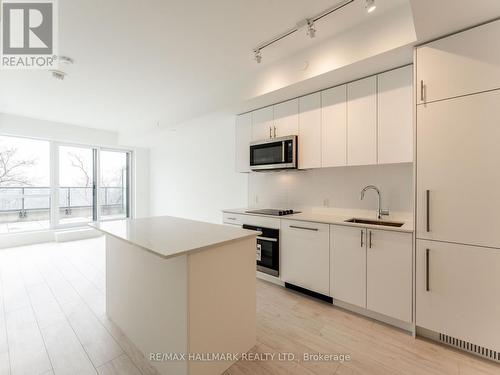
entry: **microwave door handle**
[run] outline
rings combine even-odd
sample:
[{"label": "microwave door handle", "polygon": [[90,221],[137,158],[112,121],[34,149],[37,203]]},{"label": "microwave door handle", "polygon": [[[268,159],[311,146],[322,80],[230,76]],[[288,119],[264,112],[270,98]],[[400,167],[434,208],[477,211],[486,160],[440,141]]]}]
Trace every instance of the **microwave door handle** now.
[{"label": "microwave door handle", "polygon": [[282,144],[282,163],[285,163],[285,149],[286,145],[284,144],[287,142],[283,141]]}]

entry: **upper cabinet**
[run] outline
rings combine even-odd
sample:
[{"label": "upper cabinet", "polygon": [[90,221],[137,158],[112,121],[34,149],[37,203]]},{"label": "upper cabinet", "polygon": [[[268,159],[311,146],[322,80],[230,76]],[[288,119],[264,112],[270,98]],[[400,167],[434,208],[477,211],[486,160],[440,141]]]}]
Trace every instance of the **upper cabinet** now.
[{"label": "upper cabinet", "polygon": [[378,82],[378,163],[381,164],[407,162],[413,162],[413,123],[412,108],[413,66],[408,66],[389,71],[381,74],[377,76]]},{"label": "upper cabinet", "polygon": [[236,139],[236,172],[250,172],[249,161],[249,145],[251,141],[252,137],[252,113],[248,113],[237,116],[236,121],[235,135]]},{"label": "upper cabinet", "polygon": [[273,106],[269,106],[252,112],[252,141],[255,141],[269,139],[273,137],[274,127],[274,123]]},{"label": "upper cabinet", "polygon": [[281,137],[289,135],[297,135],[299,131],[299,117],[298,113],[299,109],[299,99],[293,99],[291,100],[274,105],[274,124],[272,134],[274,138]]},{"label": "upper cabinet", "polygon": [[368,165],[377,163],[377,77],[373,76],[347,84],[347,95],[348,99],[347,108],[347,117],[348,121],[347,132],[347,161],[348,165]]},{"label": "upper cabinet", "polygon": [[322,167],[328,167],[343,166],[347,165],[347,152],[346,148],[347,132],[347,85],[342,85],[323,91],[321,94],[322,107],[321,108],[321,131],[322,141],[321,145],[322,163]]},{"label": "upper cabinet", "polygon": [[237,171],[248,172],[249,142],[260,141],[292,135],[298,135],[298,169],[413,162],[413,66],[410,65],[349,83],[256,110],[237,119],[236,152]]},{"label": "upper cabinet", "polygon": [[416,90],[418,104],[500,88],[500,47],[499,43],[500,27],[500,21],[495,21],[433,42],[417,48],[416,60],[417,64],[417,85]]},{"label": "upper cabinet", "polygon": [[299,169],[317,168],[321,167],[321,94],[318,92],[299,98],[299,132],[298,149]]}]

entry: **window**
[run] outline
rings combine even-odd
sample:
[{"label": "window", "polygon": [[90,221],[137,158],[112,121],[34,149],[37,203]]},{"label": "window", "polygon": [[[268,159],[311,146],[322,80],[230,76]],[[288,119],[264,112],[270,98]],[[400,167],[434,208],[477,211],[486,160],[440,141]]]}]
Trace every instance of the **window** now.
[{"label": "window", "polygon": [[7,136],[0,136],[0,234],[74,226],[81,226],[93,221],[118,219],[130,217],[130,152],[118,150],[105,150],[97,147],[61,144],[49,141]]}]

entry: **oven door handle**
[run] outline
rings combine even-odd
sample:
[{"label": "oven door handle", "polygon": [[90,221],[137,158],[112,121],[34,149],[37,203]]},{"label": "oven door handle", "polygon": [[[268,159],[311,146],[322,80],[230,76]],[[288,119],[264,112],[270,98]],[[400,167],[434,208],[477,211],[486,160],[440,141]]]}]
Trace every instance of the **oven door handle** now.
[{"label": "oven door handle", "polygon": [[278,239],[274,238],[265,237],[257,236],[256,238],[259,240],[274,242],[278,242]]}]

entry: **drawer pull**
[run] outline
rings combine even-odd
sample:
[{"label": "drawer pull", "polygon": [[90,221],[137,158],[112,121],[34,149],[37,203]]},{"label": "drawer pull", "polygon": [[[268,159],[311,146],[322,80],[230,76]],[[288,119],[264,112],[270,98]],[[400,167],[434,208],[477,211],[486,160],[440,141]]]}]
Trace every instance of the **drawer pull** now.
[{"label": "drawer pull", "polygon": [[233,217],[227,217],[228,220],[236,221],[237,219]]},{"label": "drawer pull", "polygon": [[426,291],[429,292],[430,290],[430,277],[429,273],[430,263],[430,249],[426,249]]},{"label": "drawer pull", "polygon": [[278,242],[279,241],[275,238],[271,238],[267,237],[257,236],[256,238],[259,240],[274,242]]},{"label": "drawer pull", "polygon": [[313,231],[317,231],[320,229],[316,228],[312,228],[297,226],[291,225],[289,226],[290,228],[299,229]]}]

